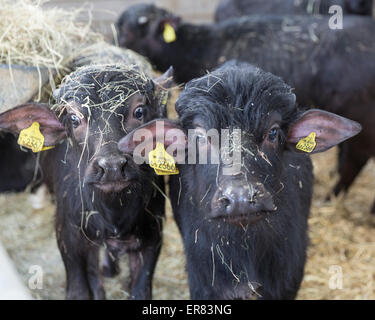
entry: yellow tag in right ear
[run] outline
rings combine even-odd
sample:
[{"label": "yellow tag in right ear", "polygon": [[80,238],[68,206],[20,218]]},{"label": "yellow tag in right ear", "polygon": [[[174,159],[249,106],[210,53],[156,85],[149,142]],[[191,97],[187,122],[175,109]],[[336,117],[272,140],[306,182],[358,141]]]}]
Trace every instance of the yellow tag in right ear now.
[{"label": "yellow tag in right ear", "polygon": [[175,162],[172,156],[168,154],[164,148],[164,146],[162,143],[158,142],[155,149],[149,153],[148,158],[149,156],[149,164],[155,171],[157,175],[168,175],[179,174],[179,172],[177,168],[176,167]]},{"label": "yellow tag in right ear", "polygon": [[40,126],[38,122],[33,122],[31,126],[22,130],[21,131],[19,135],[18,142],[18,144],[24,147],[31,149],[34,153],[46,150],[53,148],[54,147],[44,147],[44,141],[45,139],[43,135],[40,131]]},{"label": "yellow tag in right ear", "polygon": [[310,153],[315,149],[316,145],[316,140],[315,142],[316,134],[315,132],[311,132],[307,137],[303,138],[297,143],[296,148],[297,149],[305,152]]},{"label": "yellow tag in right ear", "polygon": [[41,151],[44,151],[49,150],[55,148],[55,146],[46,146],[44,147],[43,147]]},{"label": "yellow tag in right ear", "polygon": [[163,34],[163,38],[166,43],[170,43],[176,41],[176,34],[174,29],[169,23],[165,23],[164,26]]}]

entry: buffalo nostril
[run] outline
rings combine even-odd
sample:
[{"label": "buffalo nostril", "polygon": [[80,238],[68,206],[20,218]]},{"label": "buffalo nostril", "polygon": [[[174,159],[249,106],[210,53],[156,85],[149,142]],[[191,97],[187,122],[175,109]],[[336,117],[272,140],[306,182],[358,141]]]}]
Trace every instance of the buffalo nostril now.
[{"label": "buffalo nostril", "polygon": [[226,196],[222,196],[222,197],[218,199],[219,207],[223,209],[229,214],[234,210],[234,203],[233,199],[230,199],[230,198]]},{"label": "buffalo nostril", "polygon": [[255,204],[256,203],[256,199],[259,193],[256,191],[252,192],[249,195],[249,197],[247,201],[251,204]]},{"label": "buffalo nostril", "polygon": [[98,165],[98,170],[100,175],[104,175],[105,171],[105,169],[103,167],[99,166]]},{"label": "buffalo nostril", "polygon": [[104,171],[105,171],[106,165],[106,160],[103,158],[101,158],[97,163],[99,168]]},{"label": "buffalo nostril", "polygon": [[218,200],[221,206],[226,207],[230,205],[231,203],[231,202],[228,198],[224,197],[223,197],[219,199]]},{"label": "buffalo nostril", "polygon": [[97,172],[100,177],[104,175],[105,171],[105,161],[102,161],[105,159],[100,159],[100,160],[96,162],[96,166],[95,166],[97,170]]},{"label": "buffalo nostril", "polygon": [[123,176],[125,176],[126,168],[126,167],[128,160],[126,159],[122,159],[120,162],[119,167],[120,165],[121,172]]},{"label": "buffalo nostril", "polygon": [[98,172],[101,176],[108,175],[111,179],[115,179],[120,177],[118,175],[119,173],[122,177],[125,173],[125,168],[128,161],[126,158],[100,158],[96,163],[96,167]]}]

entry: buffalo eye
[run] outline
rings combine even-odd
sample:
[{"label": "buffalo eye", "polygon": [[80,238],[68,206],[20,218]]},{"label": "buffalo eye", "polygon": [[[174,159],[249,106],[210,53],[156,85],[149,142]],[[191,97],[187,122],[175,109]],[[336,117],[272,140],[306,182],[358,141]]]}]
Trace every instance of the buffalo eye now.
[{"label": "buffalo eye", "polygon": [[148,23],[148,17],[144,16],[139,16],[141,17],[138,17],[137,21],[139,26],[140,24],[141,26],[149,24]]},{"label": "buffalo eye", "polygon": [[144,106],[140,106],[138,107],[134,110],[133,115],[136,119],[140,120],[140,121],[144,119],[146,112],[146,110]]},{"label": "buffalo eye", "polygon": [[278,140],[279,132],[279,128],[277,127],[273,127],[269,130],[267,138],[268,140],[268,141],[272,142],[276,142]]},{"label": "buffalo eye", "polygon": [[73,114],[70,115],[70,120],[72,124],[73,127],[76,128],[81,124],[81,120],[80,119],[77,115]]}]

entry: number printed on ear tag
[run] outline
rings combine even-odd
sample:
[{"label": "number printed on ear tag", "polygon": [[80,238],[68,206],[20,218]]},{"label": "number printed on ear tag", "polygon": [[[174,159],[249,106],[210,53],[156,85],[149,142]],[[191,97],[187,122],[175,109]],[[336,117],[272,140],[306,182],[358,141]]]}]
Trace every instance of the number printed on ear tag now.
[{"label": "number printed on ear tag", "polygon": [[22,146],[30,149],[35,153],[53,148],[53,146],[51,147],[44,147],[44,141],[45,139],[43,135],[40,131],[40,126],[38,122],[33,122],[31,126],[22,130],[21,131],[19,135],[18,142],[18,144]]},{"label": "number printed on ear tag", "polygon": [[315,149],[316,145],[316,140],[315,142],[316,134],[315,132],[311,132],[307,137],[303,138],[297,143],[296,148],[297,149],[305,152],[310,153]]},{"label": "number printed on ear tag", "polygon": [[166,43],[170,43],[176,41],[176,34],[174,29],[169,23],[165,23],[164,25],[163,36],[164,40]]},{"label": "number printed on ear tag", "polygon": [[155,171],[157,175],[168,175],[179,174],[179,172],[177,168],[176,167],[175,162],[172,156],[168,154],[164,148],[164,146],[162,143],[158,142],[155,149],[149,153],[148,158],[149,156],[149,164]]}]

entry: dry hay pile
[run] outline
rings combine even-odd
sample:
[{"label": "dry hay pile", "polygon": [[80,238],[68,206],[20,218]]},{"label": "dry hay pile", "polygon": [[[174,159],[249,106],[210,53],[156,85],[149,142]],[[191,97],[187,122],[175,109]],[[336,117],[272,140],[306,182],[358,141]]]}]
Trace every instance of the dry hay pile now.
[{"label": "dry hay pile", "polygon": [[[103,40],[102,35],[94,32],[90,29],[90,23],[81,23],[77,22],[77,17],[82,14],[82,10],[68,11],[59,8],[47,9],[42,9],[41,5],[48,1],[24,0],[0,0],[0,63],[45,67],[61,71],[65,71],[69,63],[70,59],[86,46]],[[90,10],[86,13],[91,15]]]},{"label": "dry hay pile", "polygon": [[[0,64],[9,65],[9,75],[14,87],[16,87],[12,70],[18,65],[35,67],[39,76],[38,93],[35,98],[37,101],[48,102],[52,92],[65,74],[69,73],[72,59],[88,46],[103,41],[103,36],[91,30],[91,11],[86,8],[72,11],[57,8],[47,9],[42,8],[42,4],[49,2],[45,0],[0,0]],[[89,23],[78,22],[78,18],[84,14],[89,16]],[[49,81],[44,85],[42,80],[46,73],[49,77]]]},{"label": "dry hay pile", "polygon": [[[313,159],[316,178],[314,196],[309,224],[311,244],[309,250],[304,280],[297,299],[375,299],[375,231],[375,219],[369,213],[374,194],[375,184],[375,163],[371,160],[356,181],[346,198],[339,198],[329,202],[323,201],[337,178],[336,167],[336,149],[325,153],[315,155]],[[64,299],[64,285],[65,281],[64,268],[57,247],[53,227],[53,217],[54,207],[49,201],[43,209],[36,210],[31,207],[28,193],[18,194],[0,195],[0,240],[8,251],[26,285],[31,275],[28,272],[31,265],[41,265],[44,271],[43,290],[31,290],[33,297],[44,299]],[[184,265],[182,242],[175,223],[172,217],[170,204],[168,201],[162,251],[156,269],[153,285],[153,299],[189,299],[189,293]],[[117,278],[104,280],[108,299],[127,299],[128,293],[122,289],[128,275],[127,260],[124,256],[121,265],[123,271]],[[342,272],[342,289],[330,287],[341,284],[332,277],[339,267]]]}]

